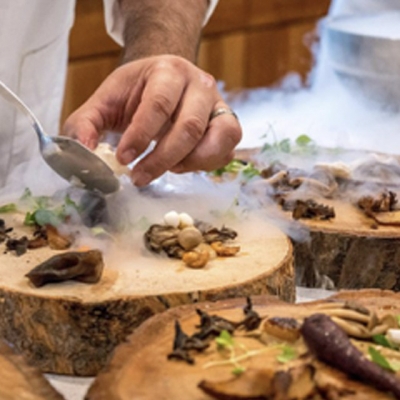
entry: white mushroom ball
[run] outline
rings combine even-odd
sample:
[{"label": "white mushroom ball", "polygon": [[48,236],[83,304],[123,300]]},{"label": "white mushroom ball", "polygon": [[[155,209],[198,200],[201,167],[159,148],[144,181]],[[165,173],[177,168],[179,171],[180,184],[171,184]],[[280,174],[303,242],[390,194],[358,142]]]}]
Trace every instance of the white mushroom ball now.
[{"label": "white mushroom ball", "polygon": [[390,342],[396,345],[400,345],[400,329],[389,329],[387,332],[387,337]]},{"label": "white mushroom ball", "polygon": [[180,228],[184,228],[189,226],[193,226],[194,225],[194,221],[192,217],[189,214],[185,213],[180,213],[179,215],[179,219],[180,221],[179,226]]},{"label": "white mushroom ball", "polygon": [[166,213],[163,218],[165,225],[170,226],[177,228],[180,224],[180,219],[179,214],[175,211],[171,211],[167,213]]}]

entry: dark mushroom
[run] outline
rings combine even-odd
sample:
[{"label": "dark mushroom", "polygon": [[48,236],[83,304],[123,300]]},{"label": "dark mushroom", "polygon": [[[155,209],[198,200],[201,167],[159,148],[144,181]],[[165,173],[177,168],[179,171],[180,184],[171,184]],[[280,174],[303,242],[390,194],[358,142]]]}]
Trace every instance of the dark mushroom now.
[{"label": "dark mushroom", "polygon": [[237,323],[228,320],[222,317],[215,315],[211,315],[199,309],[196,309],[197,314],[200,316],[200,324],[196,327],[201,330],[193,335],[203,340],[211,336],[218,336],[222,331],[226,331],[232,334],[237,326]]},{"label": "dark mushroom", "polygon": [[245,307],[243,308],[243,312],[245,316],[243,320],[239,323],[238,324],[239,327],[242,326],[244,327],[246,331],[249,331],[257,329],[259,327],[262,320],[258,313],[257,312],[253,310],[253,307],[252,302],[250,297],[246,298],[247,303]]},{"label": "dark mushroom", "polygon": [[5,240],[9,238],[8,234],[13,230],[13,228],[7,227],[4,220],[2,219],[0,219],[0,243],[4,242]]},{"label": "dark mushroom", "polygon": [[86,283],[95,283],[100,280],[104,264],[101,252],[98,250],[92,250],[85,252],[68,252],[56,255],[39,265],[26,274],[27,276],[35,287],[40,287],[48,283],[62,282],[68,280],[75,280]]},{"label": "dark mushroom", "polygon": [[7,251],[14,251],[18,257],[24,254],[25,254],[28,248],[29,241],[27,237],[23,236],[22,238],[16,239],[11,238],[7,239],[6,243],[6,247]]},{"label": "dark mushroom", "polygon": [[316,202],[310,199],[305,201],[303,200],[297,200],[292,204],[288,202],[284,204],[286,210],[292,210],[293,219],[297,220],[302,218],[309,219],[328,220],[335,217],[335,212],[333,208]]},{"label": "dark mushroom", "polygon": [[175,320],[175,334],[173,346],[173,351],[166,357],[169,359],[173,359],[182,360],[190,364],[194,364],[194,359],[190,356],[189,351],[194,350],[198,352],[202,352],[204,350],[209,347],[209,343],[206,342],[195,336],[189,336],[183,331],[179,322]]}]

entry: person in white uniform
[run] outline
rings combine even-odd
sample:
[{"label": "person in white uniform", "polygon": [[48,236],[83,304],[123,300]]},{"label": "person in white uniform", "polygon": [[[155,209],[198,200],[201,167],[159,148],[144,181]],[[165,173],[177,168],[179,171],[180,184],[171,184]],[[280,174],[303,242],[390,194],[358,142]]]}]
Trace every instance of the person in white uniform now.
[{"label": "person in white uniform", "polygon": [[[61,129],[61,134],[76,138],[91,149],[95,148],[103,132],[110,130],[122,134],[117,150],[117,158],[124,164],[130,163],[142,154],[151,142],[156,141],[157,146],[132,169],[132,181],[139,186],[145,185],[169,170],[177,173],[202,169],[209,170],[222,166],[231,159],[233,150],[241,137],[241,128],[235,116],[224,102],[213,77],[194,65],[202,27],[210,16],[218,0],[104,0],[106,27],[111,36],[124,47],[123,64],[110,74],[88,101],[72,114]],[[56,135],[60,133],[59,121],[65,83],[69,32],[74,20],[75,0],[0,0],[0,79],[21,97],[37,116],[48,134]],[[1,102],[0,107],[0,187],[6,185],[8,177],[18,165],[39,155],[36,139],[23,117],[14,109]]]}]

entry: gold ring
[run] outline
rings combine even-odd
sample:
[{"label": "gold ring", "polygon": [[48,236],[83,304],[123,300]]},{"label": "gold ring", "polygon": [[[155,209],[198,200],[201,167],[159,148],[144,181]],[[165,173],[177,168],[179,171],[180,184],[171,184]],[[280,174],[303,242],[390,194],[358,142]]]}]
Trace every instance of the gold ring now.
[{"label": "gold ring", "polygon": [[238,121],[238,118],[236,114],[232,109],[223,107],[222,107],[215,109],[211,114],[209,120],[211,120],[221,115],[228,114],[226,115],[231,115],[237,119]]}]

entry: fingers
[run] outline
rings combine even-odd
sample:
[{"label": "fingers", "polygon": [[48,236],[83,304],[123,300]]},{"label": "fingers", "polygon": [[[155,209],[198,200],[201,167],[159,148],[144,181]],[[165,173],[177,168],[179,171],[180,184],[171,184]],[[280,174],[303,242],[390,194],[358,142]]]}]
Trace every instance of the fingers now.
[{"label": "fingers", "polygon": [[158,142],[154,150],[141,160],[135,167],[132,172],[132,179],[137,186],[143,186],[172,168],[191,153],[202,139],[207,129],[210,111],[211,107],[209,97],[204,95],[195,85],[191,85],[185,93],[175,122],[170,129]]},{"label": "fingers", "polygon": [[[219,115],[211,120],[205,134],[197,147],[181,161],[174,166],[171,171],[177,173],[182,173],[192,171],[201,170],[210,171],[222,167],[232,160],[233,156],[233,150],[240,141],[242,136],[242,129],[237,119],[234,115],[227,113]],[[229,109],[224,103],[218,102],[213,110],[222,108]]]},{"label": "fingers", "polygon": [[176,110],[183,95],[188,81],[181,75],[177,74],[175,70],[168,63],[161,63],[152,68],[151,73],[146,80],[140,103],[132,118],[131,123],[125,131],[117,149],[117,157],[121,163],[126,164],[131,162],[146,150],[150,143],[157,138],[165,125],[170,121]]},{"label": "fingers", "polygon": [[62,134],[78,140],[83,144],[92,149],[96,147],[101,136],[107,130],[118,133],[124,131],[131,121],[132,116],[135,112],[140,102],[144,84],[140,72],[144,63],[139,62],[133,66],[126,65],[118,68],[104,81],[90,98],[80,107],[69,116],[62,127]]},{"label": "fingers", "polygon": [[61,133],[62,135],[71,137],[78,140],[87,147],[92,150],[97,146],[100,136],[99,132],[102,132],[101,125],[101,118],[97,117],[93,114],[88,113],[78,110],[69,116],[65,122],[62,128]]}]

